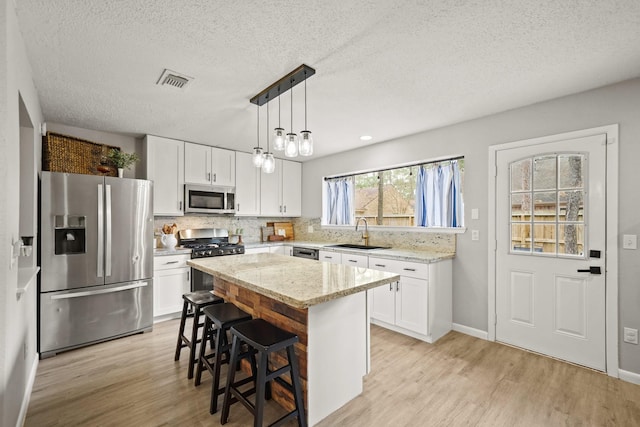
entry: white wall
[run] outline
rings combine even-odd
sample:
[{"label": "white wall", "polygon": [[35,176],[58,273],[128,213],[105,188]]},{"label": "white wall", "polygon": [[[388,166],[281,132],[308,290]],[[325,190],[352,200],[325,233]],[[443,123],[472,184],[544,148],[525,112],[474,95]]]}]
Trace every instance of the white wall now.
[{"label": "white wall", "polygon": [[[20,165],[19,159],[20,147],[19,98],[21,96],[27,111],[36,129],[42,120],[42,116],[25,49],[18,27],[13,1],[0,0],[0,26],[3,30],[0,39],[0,153],[0,201],[0,299],[0,426],[14,426],[18,421],[34,364],[37,360],[35,336],[36,326],[36,288],[32,285],[27,293],[18,298],[16,293],[18,280],[18,263],[11,267],[10,244],[19,238],[19,217],[20,195],[19,187]],[[35,147],[39,147],[37,132],[34,136]]]},{"label": "white wall", "polygon": [[[487,229],[488,146],[530,138],[617,123],[620,125],[620,179],[619,234],[640,234],[640,192],[637,188],[640,172],[640,78],[629,81],[434,130],[303,163],[303,217],[317,217],[321,216],[321,179],[323,175],[337,174],[412,161],[461,154],[465,156],[465,193],[466,223],[469,229],[477,229],[480,233],[480,241],[471,241],[470,232],[457,236],[457,255],[453,263],[454,296],[454,322],[487,332]],[[624,326],[640,329],[640,287],[637,280],[640,275],[639,251],[621,250],[619,254],[620,369],[640,374],[640,346],[622,342],[622,330]],[[479,208],[480,220],[470,220],[471,208]]]}]

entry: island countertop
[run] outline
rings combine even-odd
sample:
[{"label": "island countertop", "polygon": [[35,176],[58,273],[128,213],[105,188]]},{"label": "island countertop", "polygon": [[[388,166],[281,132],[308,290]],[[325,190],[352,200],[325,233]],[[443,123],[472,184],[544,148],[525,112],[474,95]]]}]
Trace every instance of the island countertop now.
[{"label": "island countertop", "polygon": [[305,308],[376,287],[398,281],[401,277],[396,274],[359,267],[327,263],[311,260],[268,253],[238,255],[188,260],[187,264],[194,268],[296,308]]}]

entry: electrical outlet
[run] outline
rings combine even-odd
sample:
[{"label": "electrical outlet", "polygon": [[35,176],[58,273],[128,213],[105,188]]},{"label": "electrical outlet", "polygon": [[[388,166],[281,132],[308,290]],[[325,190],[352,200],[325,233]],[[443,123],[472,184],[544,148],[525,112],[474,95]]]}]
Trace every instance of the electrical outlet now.
[{"label": "electrical outlet", "polygon": [[476,208],[475,208],[471,210],[471,219],[475,220],[479,219],[479,210]]},{"label": "electrical outlet", "polygon": [[309,224],[307,232],[309,233],[313,233],[314,232],[314,228],[311,224],[310,226]]},{"label": "electrical outlet", "polygon": [[637,236],[635,235],[623,235],[623,249],[630,249],[634,250],[637,249]]},{"label": "electrical outlet", "polygon": [[624,342],[630,343],[633,344],[638,344],[638,329],[629,328],[625,327],[624,330]]},{"label": "electrical outlet", "polygon": [[478,241],[479,239],[479,230],[472,230],[471,232],[471,236],[473,241]]}]

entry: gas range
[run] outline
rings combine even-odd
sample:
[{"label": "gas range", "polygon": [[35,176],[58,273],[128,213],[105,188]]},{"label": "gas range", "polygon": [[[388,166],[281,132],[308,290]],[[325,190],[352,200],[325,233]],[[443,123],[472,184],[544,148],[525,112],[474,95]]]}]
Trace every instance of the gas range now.
[{"label": "gas range", "polygon": [[191,258],[198,258],[229,255],[240,254],[244,254],[244,246],[235,244],[226,243],[218,242],[220,243],[196,244],[184,244],[183,247],[192,250]]},{"label": "gas range", "polygon": [[244,254],[244,246],[228,242],[228,233],[226,229],[190,229],[179,231],[179,242],[182,247],[192,250],[191,258],[198,258],[229,255]]}]

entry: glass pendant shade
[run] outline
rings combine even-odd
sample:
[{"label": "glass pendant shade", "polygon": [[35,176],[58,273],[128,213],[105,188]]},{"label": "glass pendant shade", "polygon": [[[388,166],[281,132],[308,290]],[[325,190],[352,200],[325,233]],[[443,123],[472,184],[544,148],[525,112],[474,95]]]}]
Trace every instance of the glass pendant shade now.
[{"label": "glass pendant shade", "polygon": [[298,157],[298,138],[297,134],[293,133],[289,133],[286,135],[285,150],[285,157]]},{"label": "glass pendant shade", "polygon": [[263,155],[263,151],[261,147],[254,147],[253,152],[252,161],[253,159],[253,165],[258,168],[262,167],[264,158]]},{"label": "glass pendant shade", "polygon": [[273,140],[272,138],[273,147],[274,151],[283,151],[285,148],[285,138],[284,129],[280,127],[274,129]]},{"label": "glass pendant shade", "polygon": [[273,154],[269,152],[265,152],[263,156],[262,171],[265,173],[269,174],[274,172],[275,168],[275,160]]},{"label": "glass pendant shade", "polygon": [[300,132],[299,149],[299,154],[302,156],[311,156],[313,153],[313,140],[311,132],[306,130]]}]

